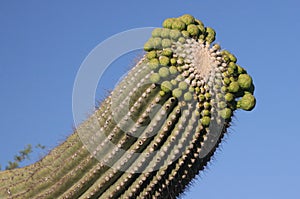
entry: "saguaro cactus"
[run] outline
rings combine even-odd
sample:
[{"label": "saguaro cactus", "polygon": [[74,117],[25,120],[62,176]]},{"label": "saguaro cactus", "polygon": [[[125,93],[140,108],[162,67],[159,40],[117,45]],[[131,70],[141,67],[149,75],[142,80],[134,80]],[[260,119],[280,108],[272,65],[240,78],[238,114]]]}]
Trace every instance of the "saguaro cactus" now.
[{"label": "saguaro cactus", "polygon": [[175,198],[181,194],[190,182],[207,164],[221,141],[229,126],[234,112],[238,109],[250,111],[255,107],[254,88],[251,76],[247,74],[246,70],[237,64],[237,58],[229,52],[221,49],[220,45],[213,44],[216,34],[212,28],[205,27],[202,22],[189,15],[184,15],[178,18],[166,19],[163,23],[163,27],[153,30],[151,38],[145,44],[145,55],[85,122],[81,124],[67,140],[38,162],[23,168],[0,172],[0,198],[148,198]]}]

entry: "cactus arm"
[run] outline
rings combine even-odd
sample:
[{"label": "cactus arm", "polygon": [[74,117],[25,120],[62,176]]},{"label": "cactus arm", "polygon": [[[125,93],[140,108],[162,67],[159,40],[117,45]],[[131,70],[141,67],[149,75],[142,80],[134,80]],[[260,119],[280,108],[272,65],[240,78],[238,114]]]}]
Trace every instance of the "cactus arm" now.
[{"label": "cactus arm", "polygon": [[190,15],[184,15],[180,17],[168,19],[163,22],[163,28],[158,28],[153,31],[151,37],[144,47],[147,53],[128,73],[125,77],[87,120],[82,123],[66,141],[54,149],[41,160],[27,167],[0,172],[0,198],[104,198],[176,198],[184,191],[186,187],[199,172],[204,169],[219,145],[230,124],[235,109],[252,110],[256,102],[253,95],[254,89],[253,80],[242,67],[238,65],[236,57],[229,52],[221,49],[218,44],[213,44],[216,34],[212,28],[204,27],[203,23]]}]

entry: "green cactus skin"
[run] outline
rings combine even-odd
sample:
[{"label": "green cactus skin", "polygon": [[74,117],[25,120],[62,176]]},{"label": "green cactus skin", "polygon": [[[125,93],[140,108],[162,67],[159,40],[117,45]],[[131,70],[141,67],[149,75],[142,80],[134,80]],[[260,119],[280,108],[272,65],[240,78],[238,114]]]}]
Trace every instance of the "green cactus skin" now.
[{"label": "green cactus skin", "polygon": [[102,198],[177,198],[197,174],[207,165],[230,125],[231,119],[236,109],[250,110],[254,108],[256,101],[253,95],[254,89],[253,80],[242,67],[236,64],[237,58],[227,51],[221,49],[220,44],[213,44],[216,34],[212,28],[204,27],[203,23],[190,15],[184,15],[178,18],[166,19],[163,23],[163,28],[154,30],[150,39],[145,44],[146,55],[136,65],[105,100],[101,103],[98,109],[68,137],[66,141],[54,149],[46,156],[38,162],[22,168],[0,172],[0,198]]}]

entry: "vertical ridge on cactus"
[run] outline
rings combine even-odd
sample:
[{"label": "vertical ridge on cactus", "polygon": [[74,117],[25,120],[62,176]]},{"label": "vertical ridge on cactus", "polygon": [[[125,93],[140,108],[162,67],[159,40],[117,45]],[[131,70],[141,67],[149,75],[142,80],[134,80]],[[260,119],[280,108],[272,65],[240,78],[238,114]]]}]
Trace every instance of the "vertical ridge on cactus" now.
[{"label": "vertical ridge on cactus", "polygon": [[221,49],[220,44],[214,44],[216,33],[212,28],[204,26],[203,22],[188,14],[175,18],[166,19],[163,23],[163,27],[154,29],[151,36],[144,46],[145,56],[136,64],[90,117],[78,127],[70,137],[41,160],[27,167],[0,172],[0,198],[129,198],[177,198],[197,174],[205,168],[219,145],[231,122],[234,112],[238,109],[249,111],[255,107],[254,86],[252,77],[237,62],[237,58],[229,52]]}]

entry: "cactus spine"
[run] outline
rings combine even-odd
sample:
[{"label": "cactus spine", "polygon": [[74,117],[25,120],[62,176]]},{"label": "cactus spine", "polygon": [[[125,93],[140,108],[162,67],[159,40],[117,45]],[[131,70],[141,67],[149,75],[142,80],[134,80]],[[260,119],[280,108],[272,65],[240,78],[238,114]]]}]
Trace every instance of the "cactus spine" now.
[{"label": "cactus spine", "polygon": [[40,161],[23,168],[0,172],[0,198],[147,198],[175,198],[180,195],[193,178],[204,168],[217,148],[230,124],[235,109],[251,110],[255,107],[254,88],[252,79],[245,69],[238,65],[236,57],[228,51],[224,50],[217,44],[213,44],[216,34],[212,28],[205,27],[202,22],[189,15],[184,15],[178,18],[166,19],[163,23],[163,27],[153,30],[151,38],[146,42],[144,47],[146,54],[101,104],[99,108],[82,124],[75,131],[64,143],[54,149]]}]

